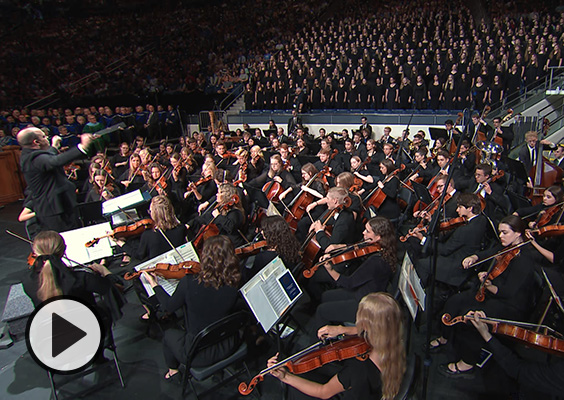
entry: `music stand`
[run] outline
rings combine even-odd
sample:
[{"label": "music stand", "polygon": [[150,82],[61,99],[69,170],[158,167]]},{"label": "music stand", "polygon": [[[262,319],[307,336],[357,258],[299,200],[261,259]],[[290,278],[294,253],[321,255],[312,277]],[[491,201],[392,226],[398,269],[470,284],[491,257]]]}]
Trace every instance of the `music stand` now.
[{"label": "music stand", "polygon": [[539,321],[537,325],[542,325],[551,306],[553,302],[557,305],[559,310],[564,314],[564,308],[561,300],[554,288],[543,267],[541,269],[543,273],[543,276],[546,282],[550,292],[549,300]]},{"label": "music stand", "polygon": [[318,161],[319,161],[319,157],[312,155],[297,155],[296,157],[302,166],[308,163],[316,164],[314,163]]},{"label": "music stand", "polygon": [[266,195],[262,190],[262,188],[258,188],[245,183],[243,183],[243,184],[244,189],[248,191],[247,192],[251,201],[251,202],[255,202],[261,207],[265,209],[269,208],[269,201],[266,196]]},{"label": "music stand", "polygon": [[519,179],[520,181],[527,182],[529,178],[528,172],[527,172],[523,163],[519,161],[508,158],[507,157],[505,161],[506,163],[508,172],[512,174],[515,178]]},{"label": "music stand", "polygon": [[278,352],[282,351],[281,336],[288,325],[288,322],[280,323],[280,321],[290,316],[289,311],[296,303],[303,293],[296,281],[290,270],[287,269],[280,258],[277,256],[239,290],[266,334],[272,330],[277,338]]},{"label": "music stand", "polygon": [[413,181],[411,182],[413,187],[413,188],[418,200],[420,200],[424,203],[427,204],[431,204],[433,200],[426,186],[422,184]]},{"label": "music stand", "polygon": [[436,141],[437,139],[441,137],[447,140],[448,142],[448,135],[446,129],[442,128],[438,128],[430,127],[429,130],[430,135],[432,139]]}]

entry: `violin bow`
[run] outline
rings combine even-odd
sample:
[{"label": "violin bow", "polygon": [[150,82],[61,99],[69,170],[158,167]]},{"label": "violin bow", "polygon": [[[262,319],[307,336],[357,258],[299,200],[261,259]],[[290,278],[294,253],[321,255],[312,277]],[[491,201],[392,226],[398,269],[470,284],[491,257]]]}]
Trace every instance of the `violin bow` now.
[{"label": "violin bow", "polygon": [[545,316],[548,311],[548,307],[550,306],[550,302],[553,301],[557,304],[561,311],[564,312],[564,308],[562,304],[562,302],[560,298],[556,292],[553,286],[546,273],[544,268],[541,268],[545,281],[546,281],[552,296],[551,295],[551,299],[546,307],[545,311],[541,320],[541,322],[543,321]]},{"label": "violin bow", "polygon": [[[31,240],[27,239],[22,236],[15,233],[11,231],[6,229],[5,232],[10,235],[14,237],[31,245],[34,243]],[[93,271],[91,268],[86,265],[70,259],[65,255],[63,255],[62,258],[66,259],[66,260],[79,266],[89,270],[89,271]]]},{"label": "violin bow", "polygon": [[177,249],[171,242],[164,232],[160,227],[156,227],[156,229],[163,237],[170,246],[173,249],[183,262],[185,262],[186,261],[179,251]]}]

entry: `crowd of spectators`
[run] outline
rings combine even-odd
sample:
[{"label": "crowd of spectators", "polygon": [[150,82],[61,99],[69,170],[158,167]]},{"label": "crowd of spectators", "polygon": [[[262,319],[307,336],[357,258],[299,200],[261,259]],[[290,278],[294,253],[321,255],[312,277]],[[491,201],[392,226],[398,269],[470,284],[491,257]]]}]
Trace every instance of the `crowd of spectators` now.
[{"label": "crowd of spectators", "polygon": [[63,146],[71,145],[80,141],[77,135],[84,133],[93,133],[120,123],[125,123],[125,130],[120,131],[119,138],[131,143],[134,137],[139,135],[149,141],[156,141],[163,138],[175,138],[182,135],[182,118],[178,109],[172,105],[155,107],[150,104],[131,107],[124,106],[113,109],[108,106],[102,107],[76,107],[73,111],[69,108],[25,109],[4,110],[0,111],[0,148],[7,145],[17,145],[17,135],[19,131],[28,127],[36,127],[43,130],[50,139],[56,135],[61,137]]},{"label": "crowd of spectators", "polygon": [[394,2],[376,7],[372,2],[355,1],[336,18],[325,23],[313,23],[304,29],[270,60],[257,62],[251,69],[255,71],[245,91],[246,109],[355,109],[462,109],[470,107],[481,111],[486,104],[498,106],[506,99],[547,74],[550,66],[562,66],[562,56],[564,15],[546,12],[524,13],[522,9],[503,7],[511,3],[495,3],[495,13],[490,24],[475,24],[469,9],[461,1]]},{"label": "crowd of spectators", "polygon": [[91,15],[87,12],[71,19],[67,14],[36,19],[31,16],[18,28],[5,34],[3,40],[3,55],[0,60],[0,104],[7,106],[24,105],[55,92],[63,92],[75,97],[87,95],[106,96],[158,92],[167,93],[183,93],[197,90],[211,92],[229,91],[235,83],[247,80],[248,74],[244,67],[257,56],[262,56],[275,50],[276,46],[317,15],[324,8],[325,0],[314,0],[296,3],[290,0],[238,0],[226,2],[210,1],[206,6],[163,2],[152,8],[145,7],[126,12],[118,10],[110,14]]},{"label": "crowd of spectators", "polygon": [[[469,9],[459,0],[373,2],[364,0],[348,0],[337,11],[329,0],[310,0],[296,3],[290,0],[237,0],[230,2],[213,1],[205,6],[171,2],[101,14],[89,14],[86,6],[79,16],[52,13],[47,18],[34,8],[20,27],[3,34],[3,56],[0,60],[0,105],[7,107],[23,106],[54,92],[76,98],[83,96],[109,97],[125,94],[147,95],[151,93],[227,93],[240,83],[245,86],[245,105],[247,109],[396,109],[482,109],[485,104],[497,105],[547,73],[549,66],[560,66],[564,16],[546,11],[531,13],[502,1],[489,2],[493,15],[490,23],[476,24]],[[319,19],[324,11],[332,18]]]}]

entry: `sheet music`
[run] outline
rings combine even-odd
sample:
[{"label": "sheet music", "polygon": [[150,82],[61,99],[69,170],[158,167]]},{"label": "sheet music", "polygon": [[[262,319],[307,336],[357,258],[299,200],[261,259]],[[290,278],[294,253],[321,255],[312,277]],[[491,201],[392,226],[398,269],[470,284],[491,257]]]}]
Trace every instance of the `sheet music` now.
[{"label": "sheet music", "polygon": [[276,257],[246,284],[242,287],[241,292],[255,316],[263,328],[265,332],[269,331],[291,305],[301,296],[302,292],[289,270],[287,270],[280,258]]},{"label": "sheet music", "polygon": [[[178,247],[174,250],[172,249],[152,259],[135,266],[135,270],[139,271],[143,269],[155,267],[154,266],[159,263],[178,264],[184,261],[199,261],[199,257],[190,241]],[[169,295],[173,294],[179,281],[174,279],[168,280],[161,277],[157,277],[158,283]],[[153,289],[145,278],[141,275],[140,279],[149,297],[154,295],[155,293]]]},{"label": "sheet music", "polygon": [[426,294],[411,260],[408,254],[406,252],[401,268],[398,286],[400,291],[414,321],[415,319],[419,308],[425,311],[425,300]]},{"label": "sheet music", "polygon": [[95,246],[87,247],[84,245],[95,238],[103,236],[112,231],[111,224],[108,222],[99,224],[60,233],[66,243],[66,250],[65,254],[72,262],[64,258],[62,261],[68,266],[74,266],[78,263],[84,264],[107,257],[112,256],[112,245],[109,238],[102,238]]},{"label": "sheet music", "polygon": [[103,215],[111,214],[120,211],[120,207],[123,210],[133,207],[139,204],[143,203],[148,200],[141,191],[140,189],[139,189],[132,192],[113,198],[102,203],[102,211]]}]

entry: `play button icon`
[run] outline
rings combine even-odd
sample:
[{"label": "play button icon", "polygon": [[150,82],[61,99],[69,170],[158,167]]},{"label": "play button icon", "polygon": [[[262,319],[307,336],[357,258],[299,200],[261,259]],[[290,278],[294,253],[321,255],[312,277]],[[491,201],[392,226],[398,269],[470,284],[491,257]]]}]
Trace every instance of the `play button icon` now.
[{"label": "play button icon", "polygon": [[28,350],[36,362],[44,368],[60,374],[76,372],[88,367],[102,348],[103,340],[103,334],[102,325],[97,312],[90,306],[79,298],[64,296],[58,296],[43,303],[35,310],[28,321],[26,333],[26,342]]},{"label": "play button icon", "polygon": [[56,357],[88,334],[82,330],[57,314],[53,312],[52,317],[52,357]]}]

